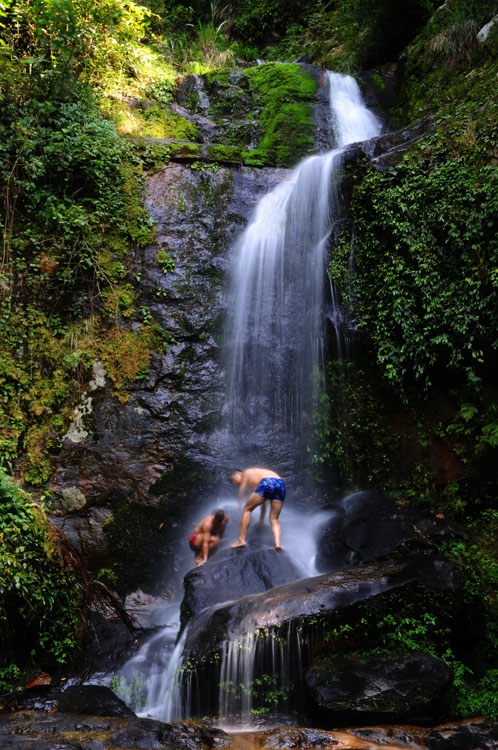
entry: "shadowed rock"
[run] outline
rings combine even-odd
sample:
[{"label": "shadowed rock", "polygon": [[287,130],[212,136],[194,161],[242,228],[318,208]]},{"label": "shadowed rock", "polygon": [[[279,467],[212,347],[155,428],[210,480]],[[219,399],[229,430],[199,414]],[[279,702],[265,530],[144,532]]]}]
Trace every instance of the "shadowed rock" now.
[{"label": "shadowed rock", "polygon": [[195,750],[199,748],[224,748],[231,744],[230,738],[221,730],[195,722],[168,724],[148,719],[139,719],[133,716],[125,718],[56,714],[52,715],[41,712],[25,712],[12,715],[0,715],[0,747],[12,750],[84,750],[106,750],[110,748],[129,748],[133,750],[152,750],[161,748],[163,750]]},{"label": "shadowed rock", "polygon": [[95,716],[134,716],[134,714],[128,706],[108,688],[100,685],[74,685],[68,687],[61,695],[58,702],[58,709],[61,713],[84,714]]},{"label": "shadowed rock", "polygon": [[306,674],[306,683],[314,700],[320,707],[336,712],[368,712],[393,716],[414,716],[425,710],[438,699],[449,685],[453,676],[452,671],[444,662],[422,651],[369,655],[333,656],[314,666]]},{"label": "shadowed rock", "polygon": [[345,498],[343,506],[323,528],[318,540],[316,562],[317,569],[325,572],[384,558],[395,551],[404,552],[436,547],[453,534],[462,534],[463,530],[455,523],[433,515],[424,514],[418,509],[407,508],[398,504],[392,499],[372,492],[362,491]]},{"label": "shadowed rock", "polygon": [[181,607],[181,616],[182,630],[189,619],[207,607],[224,602],[231,602],[244,596],[261,593],[296,580],[300,577],[300,573],[285,552],[276,552],[272,545],[273,539],[269,528],[256,525],[249,532],[247,546],[235,549],[228,547],[220,550],[205,564],[189,572],[184,579],[185,594]]}]

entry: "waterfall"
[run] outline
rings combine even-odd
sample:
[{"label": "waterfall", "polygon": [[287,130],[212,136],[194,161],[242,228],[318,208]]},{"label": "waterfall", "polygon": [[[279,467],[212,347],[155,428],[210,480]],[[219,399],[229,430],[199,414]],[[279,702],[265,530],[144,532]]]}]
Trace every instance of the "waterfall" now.
[{"label": "waterfall", "polygon": [[328,72],[332,124],[338,148],[322,155],[311,156],[298,165],[288,177],[260,201],[252,219],[235,246],[230,298],[231,328],[229,337],[228,388],[228,406],[231,428],[240,454],[246,457],[254,451],[254,447],[278,445],[297,435],[294,463],[302,456],[308,435],[312,409],[320,390],[325,354],[325,330],[324,297],[327,285],[326,260],[331,229],[339,214],[338,190],[341,172],[343,146],[379,135],[381,124],[363,103],[358,85],[352,77]]},{"label": "waterfall", "polygon": [[[365,106],[357,83],[352,77],[328,72],[331,118],[337,148],[325,154],[309,157],[296,167],[289,177],[261,200],[250,223],[235,246],[231,294],[232,327],[229,341],[228,392],[231,426],[242,455],[250,455],[254,446],[285,443],[285,450],[289,449],[288,435],[295,434],[293,462],[303,455],[310,417],[320,391],[325,359],[325,301],[327,252],[334,223],[339,217],[339,190],[344,146],[380,135],[381,123]],[[285,634],[270,632],[250,633],[226,642],[221,653],[219,712],[225,722],[235,716],[247,723],[254,713],[269,710],[285,712],[300,705],[297,691],[302,680],[304,654],[299,628]],[[348,353],[338,289],[330,285],[331,309],[329,315],[335,338],[334,355],[343,358]],[[265,687],[264,682],[273,679],[277,682],[266,685],[266,695],[272,696],[269,707],[257,693]]]},{"label": "waterfall", "polygon": [[310,635],[303,639],[301,628],[291,625],[275,630],[267,630],[247,633],[240,637],[225,642],[221,652],[221,661],[219,691],[219,715],[225,728],[229,727],[232,720],[238,724],[249,725],[253,722],[255,716],[270,717],[276,714],[289,715],[295,708],[303,705],[304,697],[301,692],[303,668],[310,666]]},{"label": "waterfall", "polygon": [[[331,118],[337,149],[305,159],[288,177],[260,201],[250,222],[234,247],[229,312],[227,411],[233,440],[233,450],[245,465],[260,457],[263,445],[267,462],[274,460],[273,446],[281,446],[279,469],[285,455],[290,465],[297,465],[305,450],[313,405],[320,389],[325,356],[325,294],[327,287],[326,260],[331,233],[339,212],[339,186],[344,145],[379,135],[381,124],[363,104],[358,86],[352,77],[329,73]],[[222,645],[219,664],[187,671],[183,662],[184,637],[173,647],[171,630],[160,631],[121,671],[129,685],[138,671],[146,680],[140,714],[168,721],[210,712],[223,718],[243,716],[248,721],[255,712],[285,712],[303,703],[299,691],[303,672],[310,663],[310,636],[303,637],[301,627],[291,626],[273,631],[242,634]],[[304,575],[312,575],[313,553],[306,532],[312,521],[307,508],[298,518],[291,536],[301,541],[295,557]],[[339,341],[339,317],[330,316]]]}]

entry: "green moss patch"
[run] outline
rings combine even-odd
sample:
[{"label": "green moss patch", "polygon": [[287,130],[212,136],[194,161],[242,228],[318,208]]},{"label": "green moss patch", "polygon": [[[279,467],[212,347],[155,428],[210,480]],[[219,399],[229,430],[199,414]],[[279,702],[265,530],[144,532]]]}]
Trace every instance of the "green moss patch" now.
[{"label": "green moss patch", "polygon": [[288,166],[294,164],[312,149],[312,109],[309,103],[313,98],[316,91],[316,82],[307,72],[297,65],[290,63],[286,64],[269,63],[244,70],[247,77],[252,91],[257,94],[262,106],[260,117],[261,137],[256,150],[243,152],[246,164]]},{"label": "green moss patch", "polygon": [[135,137],[169,138],[180,141],[189,140],[196,140],[198,133],[198,127],[181,116],[177,115],[164,106],[156,102],[130,102],[121,99],[117,100],[104,100],[102,108],[114,121],[119,135]]}]

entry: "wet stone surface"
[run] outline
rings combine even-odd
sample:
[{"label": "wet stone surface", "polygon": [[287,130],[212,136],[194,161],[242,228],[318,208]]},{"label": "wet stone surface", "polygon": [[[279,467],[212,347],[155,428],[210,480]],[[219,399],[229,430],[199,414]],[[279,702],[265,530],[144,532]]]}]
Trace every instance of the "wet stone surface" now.
[{"label": "wet stone surface", "polygon": [[202,750],[209,748],[236,750],[286,750],[318,748],[352,750],[423,748],[427,750],[495,750],[498,746],[498,724],[478,719],[430,728],[411,726],[372,726],[335,731],[289,726],[263,731],[228,734],[222,730],[197,722],[182,722],[167,724],[147,719],[95,717],[44,713],[34,711],[0,716],[0,747],[5,750],[115,750]]}]

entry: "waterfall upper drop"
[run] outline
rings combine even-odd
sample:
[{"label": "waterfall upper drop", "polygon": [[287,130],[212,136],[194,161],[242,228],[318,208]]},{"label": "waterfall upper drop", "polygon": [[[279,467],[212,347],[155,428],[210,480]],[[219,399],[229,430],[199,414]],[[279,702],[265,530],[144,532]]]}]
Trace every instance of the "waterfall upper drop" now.
[{"label": "waterfall upper drop", "polygon": [[379,135],[382,125],[376,116],[366,107],[358,85],[354,78],[337,73],[329,72],[328,77],[330,89],[330,104],[333,121],[333,128],[338,147],[343,147],[350,144],[371,139]]},{"label": "waterfall upper drop", "polygon": [[230,308],[231,330],[229,339],[228,394],[231,428],[238,441],[241,456],[257,458],[262,452],[281,467],[283,460],[275,455],[275,447],[287,442],[282,452],[296,465],[303,451],[314,402],[319,391],[325,356],[325,328],[324,299],[327,286],[326,264],[329,238],[334,221],[339,215],[338,186],[343,146],[354,142],[370,139],[380,133],[381,123],[364,105],[358,85],[352,77],[328,72],[332,126],[338,148],[325,154],[310,157],[299,164],[289,177],[261,200],[250,223],[235,246]]}]

